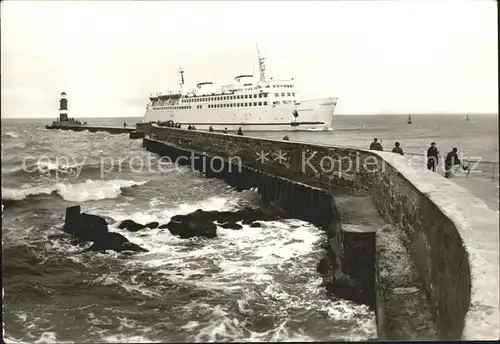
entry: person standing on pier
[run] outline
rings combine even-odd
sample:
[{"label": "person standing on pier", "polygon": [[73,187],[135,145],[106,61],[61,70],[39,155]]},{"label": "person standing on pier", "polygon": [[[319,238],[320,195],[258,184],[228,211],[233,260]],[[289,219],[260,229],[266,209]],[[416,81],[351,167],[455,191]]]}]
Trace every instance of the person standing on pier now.
[{"label": "person standing on pier", "polygon": [[404,155],[403,152],[402,148],[400,148],[400,144],[401,143],[397,142],[396,141],[395,146],[392,150],[393,153],[398,153],[396,154]]},{"label": "person standing on pier", "polygon": [[239,126],[237,133],[237,135],[243,135],[242,130],[241,126],[240,128]]},{"label": "person standing on pier", "polygon": [[374,141],[370,144],[370,148],[368,149],[373,150],[383,151],[383,148],[380,142],[379,143],[377,138],[374,138]]},{"label": "person standing on pier", "polygon": [[210,125],[209,128],[209,132],[213,132],[214,130],[212,125]]},{"label": "person standing on pier", "polygon": [[427,169],[436,172],[436,167],[438,166],[439,156],[439,152],[436,146],[436,142],[432,142],[430,147],[427,151]]},{"label": "person standing on pier", "polygon": [[225,134],[229,133],[228,132],[227,128],[226,126],[223,132]]},{"label": "person standing on pier", "polygon": [[127,125],[125,121],[124,123],[124,128],[126,128],[126,124]]},{"label": "person standing on pier", "polygon": [[451,177],[452,173],[452,168],[456,165],[457,165],[461,166],[463,170],[468,170],[468,166],[465,166],[461,165],[461,162],[458,156],[458,149],[453,147],[452,151],[447,154],[445,161],[445,178],[447,178]]}]

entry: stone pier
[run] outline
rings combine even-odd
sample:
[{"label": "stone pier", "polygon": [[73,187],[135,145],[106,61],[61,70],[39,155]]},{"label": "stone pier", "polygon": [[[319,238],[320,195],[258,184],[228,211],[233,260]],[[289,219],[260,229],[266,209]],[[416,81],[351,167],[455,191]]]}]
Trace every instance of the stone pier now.
[{"label": "stone pier", "polygon": [[100,126],[78,125],[67,124],[63,125],[46,125],[45,128],[48,129],[56,129],[76,131],[85,131],[87,130],[92,133],[97,132],[107,132],[112,134],[116,134],[131,133],[136,132],[136,129],[132,127],[128,128],[127,127],[111,126]]},{"label": "stone pier", "polygon": [[[411,167],[405,157],[390,153],[328,146],[162,127],[150,124],[142,124],[136,128],[145,134],[143,145],[150,151],[191,166],[207,176],[220,178],[240,190],[256,187],[264,200],[324,229],[328,238],[325,257],[317,268],[325,277],[326,284],[337,281],[337,292],[346,292],[345,287],[361,288],[365,294],[364,302],[376,309],[379,339],[407,340],[412,339],[499,339],[499,246],[498,215],[482,201],[452,182],[431,172]],[[357,231],[347,225],[352,207],[373,208],[381,220],[374,231]],[[338,286],[343,276],[348,276],[348,283]]]}]

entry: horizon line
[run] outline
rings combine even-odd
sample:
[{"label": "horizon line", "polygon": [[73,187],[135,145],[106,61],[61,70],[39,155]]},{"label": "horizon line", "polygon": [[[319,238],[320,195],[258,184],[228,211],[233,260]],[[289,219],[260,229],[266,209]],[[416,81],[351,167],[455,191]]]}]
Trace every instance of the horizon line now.
[{"label": "horizon line", "polygon": [[[334,114],[334,118],[337,116],[411,116],[418,116],[441,115],[455,116],[478,115],[499,115],[499,113],[489,112],[484,112],[476,113],[472,112],[454,113],[436,113],[430,112],[428,113],[352,113],[338,114]],[[97,116],[95,117],[71,117],[74,118],[80,119],[91,118],[141,118],[144,116]],[[52,119],[58,116],[36,117],[7,117],[1,116],[0,118],[1,120],[6,119]]]}]

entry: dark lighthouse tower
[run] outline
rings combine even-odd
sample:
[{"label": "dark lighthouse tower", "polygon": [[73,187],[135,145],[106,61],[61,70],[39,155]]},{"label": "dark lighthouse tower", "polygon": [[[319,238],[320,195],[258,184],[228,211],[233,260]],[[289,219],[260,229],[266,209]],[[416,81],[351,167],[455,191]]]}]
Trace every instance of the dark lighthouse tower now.
[{"label": "dark lighthouse tower", "polygon": [[61,122],[66,121],[68,121],[68,108],[67,103],[68,103],[65,92],[62,92],[61,95],[60,99],[59,112],[59,119]]}]

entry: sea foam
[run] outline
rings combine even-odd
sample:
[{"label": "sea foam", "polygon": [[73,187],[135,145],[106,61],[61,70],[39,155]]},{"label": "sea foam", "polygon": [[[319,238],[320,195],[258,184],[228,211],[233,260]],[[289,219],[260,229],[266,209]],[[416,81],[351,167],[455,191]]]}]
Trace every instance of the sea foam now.
[{"label": "sea foam", "polygon": [[136,182],[136,181],[116,179],[112,180],[99,180],[95,181],[90,179],[83,183],[72,184],[58,183],[48,186],[43,186],[23,188],[2,188],[2,199],[19,201],[31,196],[46,194],[50,194],[55,192],[67,201],[82,202],[93,200],[100,200],[113,198],[117,198],[121,193],[121,189],[139,185],[144,185],[147,181]]},{"label": "sea foam", "polygon": [[19,136],[18,134],[12,131],[7,131],[5,135],[10,137],[13,138],[18,138]]}]

